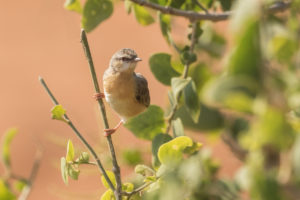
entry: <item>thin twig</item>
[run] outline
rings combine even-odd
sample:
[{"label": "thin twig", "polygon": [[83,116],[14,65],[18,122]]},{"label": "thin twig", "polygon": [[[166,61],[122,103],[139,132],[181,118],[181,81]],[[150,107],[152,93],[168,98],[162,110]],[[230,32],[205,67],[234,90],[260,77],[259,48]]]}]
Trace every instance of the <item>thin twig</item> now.
[{"label": "thin twig", "polygon": [[[168,117],[167,118],[167,124],[168,124],[166,129],[166,133],[168,133],[170,131],[171,125],[175,115],[178,108],[178,103],[181,97],[182,93],[183,92],[180,92],[177,97],[177,99]],[[195,44],[197,43],[196,31],[197,25],[197,21],[194,21],[192,24],[191,42],[191,43],[189,51],[191,55],[194,51]],[[184,67],[183,78],[185,79],[187,78],[190,65],[189,63],[186,63]]]},{"label": "thin twig", "polygon": [[[66,119],[68,124],[79,138],[88,149],[96,161],[97,164],[100,170],[100,171],[106,180],[110,187],[113,191],[115,190],[114,186],[108,176],[98,156],[95,151],[84,138],[82,135],[73,124],[69,118],[65,113],[64,115],[65,119]],[[54,96],[50,90],[42,77],[39,77],[39,81],[40,81],[42,85],[45,89],[50,97],[52,101],[55,105],[59,105],[59,103]]]},{"label": "thin twig", "polygon": [[[233,12],[229,11],[221,13],[198,13],[198,12],[182,10],[174,8],[167,6],[161,6],[161,5],[144,0],[129,0],[131,1],[142,6],[144,6],[152,9],[157,10],[165,14],[169,14],[171,15],[184,17],[189,19],[193,21],[198,20],[196,21],[203,20],[214,21],[214,22],[227,20],[232,14]],[[285,2],[279,2],[274,4],[266,10],[270,13],[274,13],[283,11],[289,8],[291,4],[292,1],[289,1]]]},{"label": "thin twig", "polygon": [[136,189],[131,192],[127,193],[129,192],[123,192],[124,195],[128,196],[128,200],[132,197],[131,196],[141,191],[152,184],[156,182],[147,182],[149,183],[144,183],[146,184],[142,185]]},{"label": "thin twig", "polygon": [[18,200],[26,200],[29,196],[30,193],[32,189],[32,186],[36,178],[38,171],[40,167],[40,165],[42,158],[43,152],[40,150],[38,150],[36,154],[36,157],[30,174],[29,178],[26,182],[26,186],[23,189],[19,197],[18,196]]},{"label": "thin twig", "polygon": [[[120,168],[118,164],[114,147],[111,136],[110,135],[106,137],[108,143],[112,158],[113,170],[116,180],[116,190],[114,190],[115,196],[117,200],[121,200],[122,198],[122,188],[121,175]],[[92,57],[89,46],[85,31],[83,28],[81,31],[81,43],[82,43],[85,54],[88,61],[92,77],[95,90],[96,93],[100,93],[100,90],[95,70]],[[102,99],[101,98],[97,100],[99,101],[98,102],[101,113],[105,129],[109,129],[109,126],[107,118],[106,113],[105,107]]]}]

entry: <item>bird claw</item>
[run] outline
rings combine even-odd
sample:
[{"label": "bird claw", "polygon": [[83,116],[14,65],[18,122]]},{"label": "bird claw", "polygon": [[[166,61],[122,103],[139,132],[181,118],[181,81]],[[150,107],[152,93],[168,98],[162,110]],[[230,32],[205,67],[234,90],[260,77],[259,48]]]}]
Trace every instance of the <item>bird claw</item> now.
[{"label": "bird claw", "polygon": [[95,93],[93,96],[93,97],[95,100],[99,100],[105,98],[105,94],[103,93]]}]

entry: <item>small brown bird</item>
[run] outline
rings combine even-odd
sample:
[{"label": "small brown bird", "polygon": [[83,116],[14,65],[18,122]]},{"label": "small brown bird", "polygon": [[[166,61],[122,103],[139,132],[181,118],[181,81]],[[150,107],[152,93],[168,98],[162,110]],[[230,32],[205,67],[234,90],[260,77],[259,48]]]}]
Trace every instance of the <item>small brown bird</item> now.
[{"label": "small brown bird", "polygon": [[147,80],[140,74],[134,72],[137,64],[141,59],[137,55],[134,50],[128,48],[124,48],[115,53],[112,57],[108,68],[103,75],[103,79],[104,93],[95,94],[94,97],[97,99],[101,98],[105,98],[109,105],[117,112],[121,119],[121,120],[115,128],[109,129],[104,129],[105,133],[103,134],[106,136],[110,135],[116,131],[120,126],[123,123],[130,118],[135,116],[139,114],[145,110],[149,106],[150,102],[150,98]]}]

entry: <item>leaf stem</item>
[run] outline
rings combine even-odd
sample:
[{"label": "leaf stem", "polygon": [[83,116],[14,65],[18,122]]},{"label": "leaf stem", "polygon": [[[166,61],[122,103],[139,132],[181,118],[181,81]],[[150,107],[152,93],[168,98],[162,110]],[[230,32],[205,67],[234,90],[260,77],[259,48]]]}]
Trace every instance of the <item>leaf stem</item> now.
[{"label": "leaf stem", "polygon": [[[113,171],[116,178],[116,190],[114,190],[115,196],[117,200],[121,200],[122,198],[122,188],[121,175],[120,168],[118,164],[114,147],[112,140],[111,135],[110,135],[106,137],[112,157]],[[88,61],[92,77],[95,90],[96,93],[100,93],[100,90],[95,70],[92,57],[89,46],[85,30],[83,28],[81,31],[81,43],[82,43],[85,54]],[[102,117],[105,129],[109,128],[108,120],[107,119],[105,107],[102,99],[98,99],[98,102]]]},{"label": "leaf stem", "polygon": [[[105,178],[109,185],[112,190],[114,191],[115,189],[104,168],[99,158],[94,150],[84,138],[82,135],[73,124],[72,122],[66,114],[64,114],[64,116],[67,121],[67,123],[72,129],[79,138],[88,149],[93,156],[101,172]],[[56,99],[48,87],[46,83],[42,77],[39,77],[39,80],[42,85],[45,89],[53,102],[55,105],[59,105],[58,101]]]}]

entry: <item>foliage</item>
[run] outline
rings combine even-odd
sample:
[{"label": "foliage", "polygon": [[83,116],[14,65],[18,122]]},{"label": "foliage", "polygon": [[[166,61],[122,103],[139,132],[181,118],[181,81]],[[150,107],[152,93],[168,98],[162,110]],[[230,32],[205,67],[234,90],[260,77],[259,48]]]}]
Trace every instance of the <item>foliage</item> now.
[{"label": "foliage", "polygon": [[[299,0],[292,1],[289,10],[278,16],[274,7],[288,4],[286,2],[249,0],[238,1],[234,0],[154,0],[144,1],[139,5],[140,0],[126,0],[124,4],[128,13],[133,13],[138,23],[144,26],[154,23],[154,14],[147,9],[151,3],[153,9],[162,8],[157,13],[157,18],[162,34],[166,41],[175,51],[171,54],[161,52],[153,54],[149,60],[150,69],[157,80],[170,88],[168,95],[170,106],[165,110],[153,104],[145,112],[129,120],[125,125],[135,136],[152,142],[152,167],[141,164],[136,165],[135,172],[142,177],[142,182],[122,183],[123,199],[169,200],[167,199],[217,199],[222,200],[241,199],[242,193],[255,200],[282,199],[299,199],[300,168],[299,160],[300,150],[299,145],[300,117],[300,82],[298,77],[300,66],[299,58],[300,50]],[[188,128],[208,135],[218,131],[224,140],[243,163],[243,167],[236,173],[236,178],[228,180],[223,179],[218,176],[219,163],[215,162],[207,149],[186,134]],[[65,7],[82,15],[82,27],[90,32],[113,13],[113,3],[109,0],[87,0],[82,7],[78,1],[67,0]],[[213,23],[197,20],[186,16],[190,13],[206,13],[207,18],[212,17],[207,13],[215,10],[230,11],[229,25],[228,31],[232,40],[231,45],[227,44],[228,38]],[[88,159],[79,163],[80,157],[75,159],[73,144],[69,140],[67,156],[61,159],[63,180],[67,183],[68,177],[78,179],[80,164],[89,163]],[[174,41],[171,34],[173,17],[178,11],[185,14],[179,15],[190,19],[186,40],[181,45]],[[103,176],[102,181],[107,190],[102,196],[102,200],[116,198],[114,192],[107,182],[107,178]],[[52,111],[54,118],[69,123],[65,118],[63,108],[57,107],[57,112]],[[108,176],[115,187],[117,177],[114,173],[107,171]],[[226,61],[218,62],[223,56]]]}]

